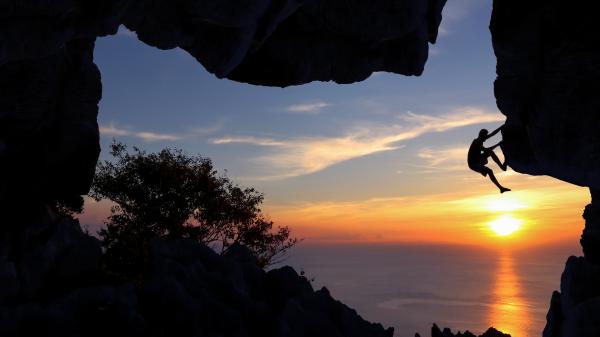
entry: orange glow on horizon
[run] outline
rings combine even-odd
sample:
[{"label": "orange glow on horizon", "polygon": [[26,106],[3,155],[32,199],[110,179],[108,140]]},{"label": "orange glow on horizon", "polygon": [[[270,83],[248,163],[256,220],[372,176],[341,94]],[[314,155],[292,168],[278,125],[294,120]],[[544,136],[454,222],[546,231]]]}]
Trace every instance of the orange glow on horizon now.
[{"label": "orange glow on horizon", "polygon": [[477,245],[489,247],[519,247],[577,240],[583,227],[582,210],[589,201],[589,190],[544,177],[531,179],[526,177],[521,185],[506,194],[490,193],[490,187],[486,185],[477,190],[442,194],[336,202],[332,201],[270,205],[266,213],[278,224],[290,225],[294,234],[311,242],[322,243],[421,243]]},{"label": "orange glow on horizon", "polygon": [[[415,195],[359,200],[279,203],[275,200],[266,199],[263,212],[278,225],[290,226],[293,236],[305,239],[307,243],[337,244],[368,243],[455,244],[502,248],[552,244],[565,241],[577,241],[584,223],[581,216],[583,209],[590,199],[588,190],[545,177],[531,177],[510,175],[512,192],[499,194],[484,181],[473,185],[470,180],[463,184],[471,189],[449,193]],[[86,214],[80,217],[82,224],[95,224],[90,227],[93,232],[110,213],[110,203],[86,200]]]}]

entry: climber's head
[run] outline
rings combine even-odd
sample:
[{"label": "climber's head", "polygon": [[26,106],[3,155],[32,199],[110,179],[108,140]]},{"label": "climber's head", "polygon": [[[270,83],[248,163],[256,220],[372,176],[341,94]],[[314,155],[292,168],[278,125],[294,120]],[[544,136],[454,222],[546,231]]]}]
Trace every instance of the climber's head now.
[{"label": "climber's head", "polygon": [[488,130],[486,129],[481,129],[479,133],[479,137],[480,139],[484,139],[487,138],[488,134]]}]

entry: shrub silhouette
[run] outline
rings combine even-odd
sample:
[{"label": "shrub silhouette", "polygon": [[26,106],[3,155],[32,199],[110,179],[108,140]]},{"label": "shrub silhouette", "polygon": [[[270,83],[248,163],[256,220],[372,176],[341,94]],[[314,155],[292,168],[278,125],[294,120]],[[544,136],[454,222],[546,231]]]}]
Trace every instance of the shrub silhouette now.
[{"label": "shrub silhouette", "polygon": [[56,200],[48,201],[48,205],[53,212],[62,217],[67,217],[72,219],[78,222],[78,220],[74,218],[74,214],[79,214],[83,212],[84,205],[84,201],[83,197],[78,195],[73,197],[65,198],[61,198]]},{"label": "shrub silhouette", "polygon": [[135,147],[130,154],[123,143],[111,144],[111,154],[115,160],[99,162],[90,195],[96,200],[107,199],[114,203],[105,228],[99,232],[105,252],[105,263],[109,271],[121,276],[130,277],[141,274],[146,263],[151,241],[158,238],[171,240],[188,239],[206,244],[223,253],[234,243],[245,245],[252,251],[262,267],[273,264],[299,240],[290,237],[289,227],[273,227],[273,222],[264,217],[260,209],[264,196],[252,188],[242,188],[235,184],[225,175],[218,175],[210,159],[199,156],[188,156],[180,150],[164,149],[158,153],[147,153]]}]

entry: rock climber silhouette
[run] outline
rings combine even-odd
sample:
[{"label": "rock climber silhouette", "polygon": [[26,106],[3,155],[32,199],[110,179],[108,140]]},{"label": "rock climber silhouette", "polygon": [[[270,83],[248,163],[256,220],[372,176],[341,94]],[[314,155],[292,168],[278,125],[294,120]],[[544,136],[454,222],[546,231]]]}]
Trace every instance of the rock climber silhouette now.
[{"label": "rock climber silhouette", "polygon": [[492,170],[485,165],[488,163],[488,158],[491,157],[496,164],[505,172],[507,169],[507,163],[501,163],[498,157],[494,152],[494,149],[499,146],[502,142],[488,148],[484,147],[484,142],[498,133],[502,128],[502,126],[491,133],[488,133],[488,130],[484,129],[480,130],[479,135],[476,139],[473,140],[468,152],[468,165],[470,169],[483,175],[484,176],[489,176],[490,180],[498,187],[501,193],[503,193],[511,190],[500,185]]}]

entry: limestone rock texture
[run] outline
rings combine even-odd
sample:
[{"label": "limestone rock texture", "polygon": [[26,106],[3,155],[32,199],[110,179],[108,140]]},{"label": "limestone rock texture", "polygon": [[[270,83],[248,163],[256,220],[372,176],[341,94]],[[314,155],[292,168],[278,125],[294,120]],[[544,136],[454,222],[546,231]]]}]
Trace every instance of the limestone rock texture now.
[{"label": "limestone rock texture", "polygon": [[236,246],[223,257],[202,244],[186,241],[170,242],[156,241],[152,246],[148,270],[142,279],[130,282],[117,282],[106,276],[102,268],[100,243],[96,239],[84,233],[76,221],[52,217],[49,213],[27,227],[11,231],[4,229],[0,246],[0,336],[124,336],[247,336],[376,337],[392,337],[393,329],[366,322],[353,310],[333,299],[326,288],[315,291],[308,280],[289,267],[265,271],[258,266],[250,251],[241,246]]}]

